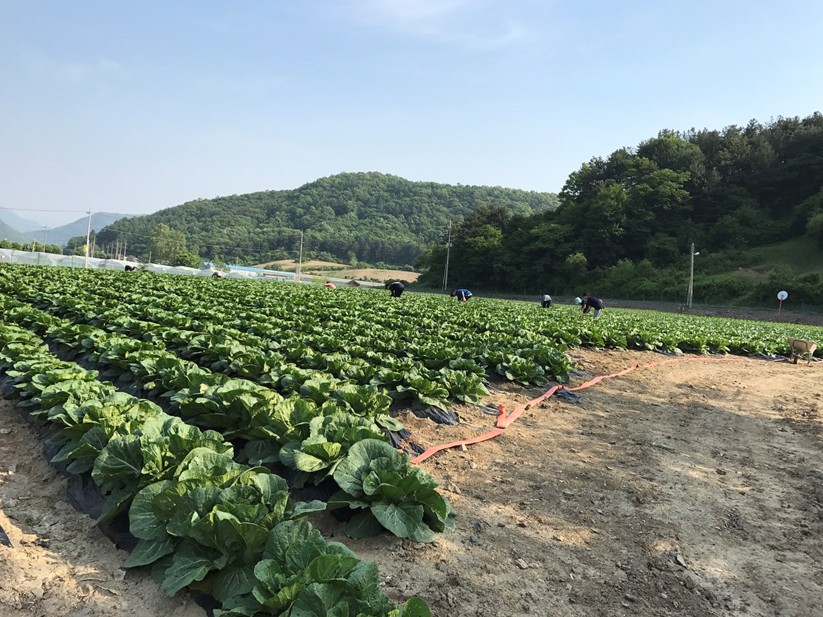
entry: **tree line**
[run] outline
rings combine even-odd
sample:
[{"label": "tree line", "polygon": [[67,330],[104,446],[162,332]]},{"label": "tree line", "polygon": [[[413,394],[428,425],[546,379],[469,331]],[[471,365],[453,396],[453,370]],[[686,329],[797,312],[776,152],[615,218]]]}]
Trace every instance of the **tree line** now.
[{"label": "tree line", "polygon": [[427,182],[412,182],[389,174],[370,173],[346,173],[320,179],[294,190],[261,192],[193,201],[149,215],[120,220],[102,229],[97,236],[99,245],[128,242],[130,254],[162,263],[178,264],[203,259],[232,263],[251,264],[297,256],[303,231],[304,255],[353,262],[382,263],[400,266],[414,264],[430,242],[437,242],[451,219],[468,216],[483,205],[494,205],[512,214],[528,215],[558,207],[557,195],[497,187],[450,185]]},{"label": "tree line", "polygon": [[[606,158],[594,157],[569,176],[559,196],[560,207],[525,216],[487,204],[453,226],[449,280],[485,289],[537,294],[546,291],[579,293],[583,287],[597,288],[602,295],[681,301],[685,296],[685,271],[693,242],[705,255],[699,264],[707,276],[696,282],[695,297],[705,301],[764,300],[771,297],[777,284],[795,287],[794,299],[823,306],[823,287],[818,274],[798,274],[778,268],[769,280],[749,280],[720,274],[745,264],[746,249],[792,238],[809,238],[819,251],[823,246],[823,116],[819,112],[805,118],[779,118],[764,125],[754,120],[744,127],[731,126],[721,130],[664,131],[632,148],[618,149]],[[424,271],[420,283],[434,287],[441,285],[446,257],[445,241],[431,244],[416,264]]]}]

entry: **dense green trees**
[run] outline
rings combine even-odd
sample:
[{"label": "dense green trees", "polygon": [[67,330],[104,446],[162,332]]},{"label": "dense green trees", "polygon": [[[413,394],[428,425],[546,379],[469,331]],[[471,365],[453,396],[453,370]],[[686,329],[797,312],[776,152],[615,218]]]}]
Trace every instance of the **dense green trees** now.
[{"label": "dense green trees", "polygon": [[[405,180],[381,173],[342,174],[321,179],[292,191],[273,191],[194,201],[147,216],[121,220],[99,232],[98,246],[127,241],[131,253],[169,263],[193,262],[197,256],[228,262],[254,263],[297,255],[302,228],[305,257],[322,255],[352,262],[416,265],[422,270],[421,284],[440,287],[446,259],[445,234],[449,221],[453,221],[449,282],[479,289],[533,293],[575,291],[590,285],[602,294],[670,299],[685,298],[685,275],[692,241],[701,249],[703,274],[719,275],[748,265],[730,258],[760,245],[801,237],[823,249],[823,115],[816,113],[806,118],[780,118],[764,125],[754,120],[744,127],[732,126],[719,130],[661,131],[657,136],[587,162],[569,176],[559,196],[491,187],[454,186]],[[726,276],[725,280],[701,278],[694,295],[705,300],[765,296],[756,286],[767,283]],[[706,267],[708,255],[725,255],[713,269]],[[813,290],[813,282],[792,279],[800,289]],[[180,245],[184,260],[168,247]],[[803,301],[812,302],[813,291],[807,291]],[[785,271],[783,280],[796,275]]]},{"label": "dense green trees", "polygon": [[186,241],[186,237],[184,233],[161,223],[157,225],[152,229],[148,239],[147,249],[151,255],[154,262],[159,263],[175,265],[179,257],[187,253]]},{"label": "dense green trees", "polygon": [[9,249],[28,251],[35,251],[56,254],[64,254],[62,249],[59,245],[51,244],[43,245],[32,241],[24,243],[12,241],[3,238],[0,242],[0,248]]},{"label": "dense green trees", "polygon": [[[752,120],[745,128],[732,126],[721,131],[707,130],[683,132],[663,131],[632,149],[619,149],[606,158],[593,158],[570,175],[560,194],[561,207],[526,217],[498,216],[493,224],[478,217],[479,211],[457,227],[463,234],[454,244],[450,266],[450,279],[478,288],[532,293],[576,291],[590,285],[605,294],[666,299],[685,297],[685,270],[690,244],[696,242],[704,254],[733,252],[794,237],[811,236],[823,249],[823,116],[817,113],[804,119],[781,118],[765,126]],[[744,293],[752,299],[765,299],[765,282],[729,278],[702,281],[694,295],[709,300],[732,300]],[[421,282],[435,286],[442,278],[445,252],[430,247],[418,265],[426,269]],[[801,292],[799,300],[823,304],[823,289],[814,292],[814,284],[787,272],[782,280],[791,280]],[[487,264],[470,248],[483,246],[489,257]],[[747,264],[729,261],[723,266],[734,270]]]},{"label": "dense green trees", "polygon": [[[102,244],[127,241],[132,253],[147,258],[155,228],[161,224],[184,235],[187,250],[208,259],[221,259],[227,262],[258,263],[287,256],[297,257],[301,230],[304,230],[304,254],[313,256],[324,252],[344,261],[354,259],[369,263],[382,262],[395,265],[414,264],[428,243],[439,240],[449,221],[467,216],[484,206],[502,208],[514,214],[528,215],[558,207],[557,195],[493,187],[454,186],[427,182],[411,182],[398,177],[379,173],[349,173],[324,178],[291,191],[272,191],[189,202],[151,215],[121,220],[101,230],[98,242]],[[171,258],[163,252],[162,260],[169,263]],[[158,253],[152,249],[152,260],[158,260]]]}]

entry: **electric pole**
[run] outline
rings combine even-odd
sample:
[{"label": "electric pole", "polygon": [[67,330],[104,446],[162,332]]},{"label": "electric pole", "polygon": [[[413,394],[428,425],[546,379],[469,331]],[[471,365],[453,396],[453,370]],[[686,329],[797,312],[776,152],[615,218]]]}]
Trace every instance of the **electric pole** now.
[{"label": "electric pole", "polygon": [[89,261],[89,257],[91,224],[91,211],[89,208],[88,213],[88,218],[86,240],[85,253],[84,268],[88,268]]},{"label": "electric pole", "polygon": [[450,257],[451,235],[451,227],[452,223],[449,220],[449,224],[447,236],[447,241],[446,245],[447,251],[444,270],[443,283],[443,288],[445,291],[448,287],[448,281],[449,263]]},{"label": "electric pole", "polygon": [[303,245],[304,235],[304,231],[300,230],[299,258],[296,273],[296,281],[300,282],[302,263]]},{"label": "electric pole", "polygon": [[690,272],[688,288],[687,297],[687,305],[690,310],[692,306],[693,291],[694,271],[694,257],[700,253],[694,251],[695,246],[692,242],[690,250]]}]

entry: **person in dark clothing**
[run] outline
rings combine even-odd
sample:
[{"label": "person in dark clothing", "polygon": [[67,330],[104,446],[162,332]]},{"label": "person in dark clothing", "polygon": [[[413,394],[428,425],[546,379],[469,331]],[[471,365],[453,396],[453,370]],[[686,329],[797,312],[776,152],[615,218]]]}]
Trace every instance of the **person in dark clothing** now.
[{"label": "person in dark clothing", "polygon": [[590,309],[594,309],[593,315],[594,319],[598,319],[601,315],[604,308],[604,304],[601,299],[593,296],[587,292],[582,295],[582,304],[583,314],[588,313]]},{"label": "person in dark clothing", "polygon": [[550,295],[548,294],[544,294],[543,298],[541,303],[543,308],[547,308],[551,307],[552,303],[552,299]]},{"label": "person in dark clothing", "polygon": [[124,270],[128,272],[134,271],[137,269],[133,266],[129,265],[125,265]]},{"label": "person in dark clothing", "polygon": [[405,288],[404,284],[399,281],[395,281],[388,285],[387,288],[390,292],[391,297],[395,297],[400,298]]},{"label": "person in dark clothing", "polygon": [[450,295],[452,297],[457,297],[459,302],[465,302],[472,297],[472,292],[467,289],[463,288],[457,289],[452,289]]}]

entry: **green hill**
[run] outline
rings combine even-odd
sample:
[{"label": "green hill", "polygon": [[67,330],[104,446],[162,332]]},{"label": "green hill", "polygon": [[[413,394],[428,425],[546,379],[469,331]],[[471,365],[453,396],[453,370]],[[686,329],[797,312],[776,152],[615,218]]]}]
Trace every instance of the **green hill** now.
[{"label": "green hill", "polygon": [[814,237],[804,236],[789,240],[753,248],[746,252],[743,260],[744,266],[738,266],[744,271],[739,275],[746,276],[748,272],[754,277],[767,275],[769,271],[782,267],[790,269],[799,273],[818,273],[823,274],[823,253]]},{"label": "green hill", "polygon": [[148,215],[118,221],[101,230],[97,238],[98,246],[126,240],[131,254],[146,255],[150,249],[152,232],[160,223],[182,233],[188,251],[205,258],[250,264],[287,257],[295,257],[299,248],[300,230],[304,230],[304,255],[335,257],[342,260],[399,265],[414,264],[429,242],[442,242],[450,220],[457,220],[484,206],[501,207],[511,214],[528,215],[557,208],[557,195],[496,187],[450,185],[427,182],[413,182],[392,175],[370,172],[366,173],[345,173],[320,179],[293,190],[269,191],[192,201]]},{"label": "green hill", "polygon": [[[695,260],[694,301],[712,303],[770,303],[779,289],[787,289],[796,304],[823,305],[823,115],[815,113],[805,118],[779,118],[765,125],[753,120],[744,127],[730,126],[720,130],[663,131],[633,147],[620,148],[605,158],[593,158],[571,174],[559,195],[560,207],[524,219],[510,218],[501,212],[475,212],[454,228],[450,280],[479,289],[536,294],[550,292],[579,294],[585,289],[612,298],[685,301],[692,246],[701,253]],[[437,285],[442,277],[446,251],[436,247],[421,257],[421,285]]]}]

